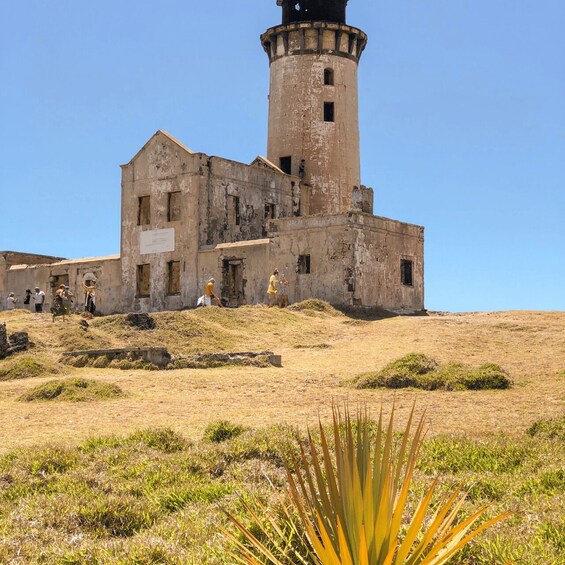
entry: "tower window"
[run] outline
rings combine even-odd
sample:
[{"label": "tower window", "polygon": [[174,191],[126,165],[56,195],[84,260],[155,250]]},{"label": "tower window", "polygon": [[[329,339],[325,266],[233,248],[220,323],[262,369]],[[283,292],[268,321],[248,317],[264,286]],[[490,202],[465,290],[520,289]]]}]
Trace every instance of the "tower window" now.
[{"label": "tower window", "polygon": [[168,193],[168,204],[167,221],[171,222],[180,220],[180,207],[181,193],[182,192],[178,191]]},{"label": "tower window", "polygon": [[300,274],[308,274],[311,272],[310,267],[311,266],[310,255],[301,255],[298,257],[297,268],[297,273]]},{"label": "tower window", "polygon": [[136,297],[150,297],[150,265],[148,264],[137,265],[137,272]]},{"label": "tower window", "polygon": [[400,267],[401,275],[401,283],[406,286],[413,286],[413,261],[409,260],[401,259]]},{"label": "tower window", "polygon": [[332,102],[324,102],[324,121],[327,122],[334,122],[334,103]]},{"label": "tower window", "polygon": [[138,225],[148,225],[150,222],[150,196],[143,196],[138,198]]},{"label": "tower window", "polygon": [[280,160],[280,168],[283,172],[287,174],[291,174],[292,159],[291,156],[283,156],[285,157],[280,157],[279,162]]},{"label": "tower window", "polygon": [[235,196],[228,196],[228,219],[231,224],[240,225],[241,220],[240,215],[240,201],[239,197]]},{"label": "tower window", "polygon": [[334,72],[332,69],[326,68],[324,71],[324,85],[334,85]]},{"label": "tower window", "polygon": [[180,294],[180,261],[169,261],[168,264],[168,287],[167,291],[169,295]]}]

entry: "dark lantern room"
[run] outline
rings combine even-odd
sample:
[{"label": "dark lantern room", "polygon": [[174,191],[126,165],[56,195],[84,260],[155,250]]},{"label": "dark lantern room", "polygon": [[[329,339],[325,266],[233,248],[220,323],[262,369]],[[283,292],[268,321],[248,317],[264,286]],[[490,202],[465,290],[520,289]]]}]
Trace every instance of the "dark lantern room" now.
[{"label": "dark lantern room", "polygon": [[346,16],[346,7],[348,0],[277,0],[277,5],[282,6],[283,10],[283,25],[296,22],[325,21],[335,23],[345,24]]}]

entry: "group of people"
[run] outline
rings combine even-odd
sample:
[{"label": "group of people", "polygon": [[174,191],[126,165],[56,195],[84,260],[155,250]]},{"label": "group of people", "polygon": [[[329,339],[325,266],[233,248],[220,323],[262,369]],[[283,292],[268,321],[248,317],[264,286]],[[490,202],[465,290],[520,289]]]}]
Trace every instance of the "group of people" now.
[{"label": "group of people", "polygon": [[[35,287],[33,295],[31,289],[26,289],[22,304],[27,306],[29,308],[33,303],[35,312],[39,313],[43,312],[45,301],[45,294],[39,287]],[[6,302],[6,307],[9,311],[18,307],[19,299],[16,297],[14,292],[10,292]]]},{"label": "group of people", "polygon": [[[50,310],[54,320],[56,316],[64,316],[71,313],[74,297],[68,285],[61,284],[54,293],[53,304]],[[25,307],[30,308],[33,304],[35,313],[42,313],[45,307],[46,295],[39,287],[35,287],[33,294],[31,289],[26,289],[22,302]],[[88,285],[83,282],[82,287],[85,294],[85,301],[84,305],[85,311],[85,316],[92,317],[96,310],[95,288],[94,284]],[[19,301],[14,292],[10,292],[6,301],[6,306],[7,310],[12,310],[19,307]]]},{"label": "group of people", "polygon": [[[275,269],[269,279],[267,292],[268,298],[268,306],[273,308],[277,303],[279,307],[283,308],[287,306],[289,302],[288,297],[288,287],[289,283],[284,274],[279,274],[278,269]],[[198,300],[197,307],[201,306],[208,307],[214,303],[220,307],[223,307],[222,299],[214,292],[215,278],[210,278],[207,282],[204,288],[204,294]]]}]

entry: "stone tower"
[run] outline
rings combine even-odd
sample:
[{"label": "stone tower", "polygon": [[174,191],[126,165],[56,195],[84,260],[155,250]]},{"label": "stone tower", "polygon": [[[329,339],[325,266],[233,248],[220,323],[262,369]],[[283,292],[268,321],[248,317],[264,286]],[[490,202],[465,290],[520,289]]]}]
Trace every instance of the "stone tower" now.
[{"label": "stone tower", "polygon": [[360,188],[360,168],[357,64],[367,42],[367,36],[359,29],[346,25],[345,19],[347,0],[277,0],[277,4],[282,7],[282,25],[268,29],[260,38],[270,61],[270,84],[267,157],[287,173],[300,176],[303,191],[309,194],[309,214],[336,214],[351,210],[354,190]]}]

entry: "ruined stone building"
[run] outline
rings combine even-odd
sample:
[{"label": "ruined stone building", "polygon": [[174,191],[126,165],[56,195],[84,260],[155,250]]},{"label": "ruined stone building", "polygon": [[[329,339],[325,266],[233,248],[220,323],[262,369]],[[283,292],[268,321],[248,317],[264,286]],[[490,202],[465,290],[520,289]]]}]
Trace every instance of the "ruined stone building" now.
[{"label": "ruined stone building", "polygon": [[373,191],[361,184],[358,112],[358,64],[368,39],[363,31],[346,24],[346,0],[276,0],[282,8],[282,24],[268,29],[260,38],[270,64],[270,82],[267,155],[247,164],[192,151],[162,130],[153,135],[122,169],[121,242],[120,255],[74,260],[0,251],[0,292],[4,300],[10,290],[21,296],[26,288],[39,286],[49,294],[62,282],[80,296],[82,281],[95,281],[98,291],[98,308],[102,313],[178,309],[194,306],[206,280],[214,275],[217,289],[230,307],[266,301],[267,279],[275,267],[289,279],[289,297],[292,302],[314,297],[339,305],[375,306],[395,311],[412,312],[424,309],[423,227],[373,215]]}]

